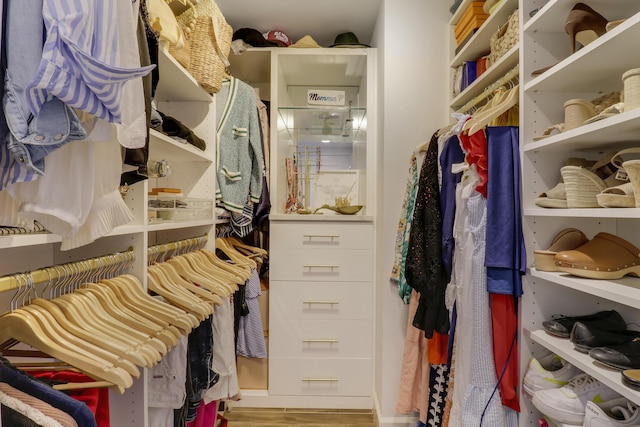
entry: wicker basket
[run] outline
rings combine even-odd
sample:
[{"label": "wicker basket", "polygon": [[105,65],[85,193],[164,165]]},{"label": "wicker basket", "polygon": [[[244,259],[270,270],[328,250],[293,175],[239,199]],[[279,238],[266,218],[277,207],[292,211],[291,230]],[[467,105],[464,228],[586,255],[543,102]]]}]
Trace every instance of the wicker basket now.
[{"label": "wicker basket", "polygon": [[519,42],[519,24],[518,9],[516,9],[509,17],[506,23],[499,27],[497,31],[490,37],[490,53],[487,62],[487,68],[494,64],[514,46]]},{"label": "wicker basket", "polygon": [[623,74],[622,78],[624,86],[624,111],[628,111],[640,107],[640,68],[636,68],[627,71]]},{"label": "wicker basket", "polygon": [[229,64],[228,57],[231,45],[233,29],[226,21],[214,0],[201,0],[196,4],[191,6],[176,18],[182,26],[189,44],[189,64],[187,69],[200,85],[211,94],[216,93],[220,90],[225,70]]}]

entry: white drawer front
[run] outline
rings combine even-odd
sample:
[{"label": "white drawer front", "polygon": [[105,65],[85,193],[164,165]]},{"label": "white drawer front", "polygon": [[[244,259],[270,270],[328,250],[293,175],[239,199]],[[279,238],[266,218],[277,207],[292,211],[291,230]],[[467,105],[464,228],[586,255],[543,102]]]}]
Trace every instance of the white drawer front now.
[{"label": "white drawer front", "polygon": [[306,395],[329,396],[370,396],[372,392],[372,359],[313,359],[275,358],[269,357],[269,393],[275,395]]},{"label": "white drawer front", "polygon": [[269,310],[270,324],[277,319],[300,320],[332,320],[349,319],[372,320],[372,315],[373,294],[372,284],[363,282],[349,283],[291,282],[271,281],[269,295]]},{"label": "white drawer front", "polygon": [[270,249],[315,248],[348,249],[373,249],[373,225],[369,223],[327,223],[309,222],[303,223],[277,222],[270,222]]},{"label": "white drawer front", "polygon": [[319,358],[323,357],[356,358],[366,358],[372,356],[372,322],[360,320],[327,320],[323,321],[313,320],[295,320],[278,319],[270,326],[269,339],[270,344],[269,357],[296,357]]},{"label": "white drawer front", "polygon": [[283,249],[272,249],[270,256],[270,279],[275,280],[335,281],[371,281],[373,277],[373,252],[369,250],[306,249]]}]

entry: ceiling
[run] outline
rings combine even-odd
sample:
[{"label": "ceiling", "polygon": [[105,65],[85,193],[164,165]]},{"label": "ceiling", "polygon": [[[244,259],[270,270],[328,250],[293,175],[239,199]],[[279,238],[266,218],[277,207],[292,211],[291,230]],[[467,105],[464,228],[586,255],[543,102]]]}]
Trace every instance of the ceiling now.
[{"label": "ceiling", "polygon": [[321,46],[330,46],[334,41],[336,35],[350,31],[356,34],[360,43],[371,45],[373,31],[376,23],[382,0],[273,0],[269,1],[259,0],[215,0],[228,22],[234,30],[245,27],[253,28],[263,32],[271,30],[280,30],[285,32],[293,42],[308,34],[312,36]]}]

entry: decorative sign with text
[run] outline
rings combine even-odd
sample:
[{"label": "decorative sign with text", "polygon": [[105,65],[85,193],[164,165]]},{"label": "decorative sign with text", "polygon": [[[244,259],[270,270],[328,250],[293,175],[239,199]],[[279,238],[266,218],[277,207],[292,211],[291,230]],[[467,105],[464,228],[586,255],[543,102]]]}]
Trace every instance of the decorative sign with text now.
[{"label": "decorative sign with text", "polygon": [[326,90],[308,90],[307,99],[308,105],[316,105],[339,106],[344,106],[346,97],[344,91]]}]

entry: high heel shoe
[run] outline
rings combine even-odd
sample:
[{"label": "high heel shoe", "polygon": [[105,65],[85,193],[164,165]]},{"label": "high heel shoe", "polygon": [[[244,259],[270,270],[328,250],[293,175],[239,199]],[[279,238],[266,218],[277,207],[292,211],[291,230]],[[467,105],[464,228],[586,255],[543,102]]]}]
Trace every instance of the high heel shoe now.
[{"label": "high heel shoe", "polygon": [[565,22],[565,30],[570,37],[572,53],[576,52],[576,40],[584,47],[605,33],[608,20],[584,3],[577,3],[570,12]]}]

